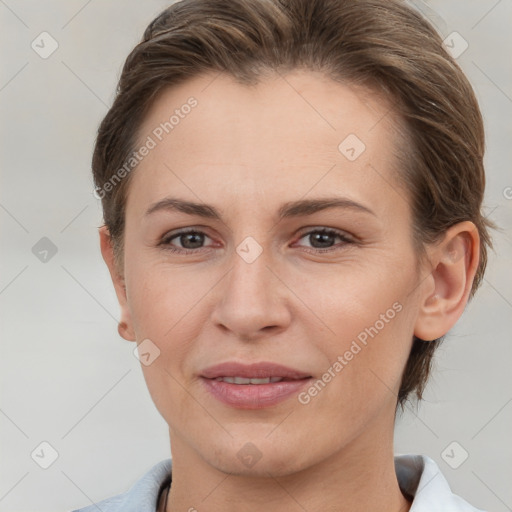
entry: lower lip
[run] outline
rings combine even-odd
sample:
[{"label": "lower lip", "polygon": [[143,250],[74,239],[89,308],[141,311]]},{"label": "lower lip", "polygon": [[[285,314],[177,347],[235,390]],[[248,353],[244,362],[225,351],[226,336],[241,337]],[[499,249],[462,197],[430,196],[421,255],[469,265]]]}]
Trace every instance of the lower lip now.
[{"label": "lower lip", "polygon": [[202,378],[207,390],[216,398],[223,403],[233,407],[244,409],[260,409],[278,404],[293,395],[298,393],[304,386],[310,382],[311,378],[308,378],[264,384],[245,384],[239,385],[213,379]]}]

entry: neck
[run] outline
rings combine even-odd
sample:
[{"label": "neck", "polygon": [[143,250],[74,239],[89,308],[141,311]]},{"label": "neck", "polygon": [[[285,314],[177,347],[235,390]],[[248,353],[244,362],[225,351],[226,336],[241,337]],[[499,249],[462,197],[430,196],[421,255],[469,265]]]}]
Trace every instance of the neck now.
[{"label": "neck", "polygon": [[171,432],[173,461],[172,480],[166,512],[198,511],[219,512],[258,512],[263,509],[267,512],[288,511],[321,510],[325,512],[365,512],[369,510],[391,512],[408,512],[411,505],[400,492],[394,466],[392,430],[387,442],[375,432],[368,431],[329,457],[308,467],[283,476],[274,477],[269,470],[265,476],[235,475],[220,471],[207,462],[175,433]]}]

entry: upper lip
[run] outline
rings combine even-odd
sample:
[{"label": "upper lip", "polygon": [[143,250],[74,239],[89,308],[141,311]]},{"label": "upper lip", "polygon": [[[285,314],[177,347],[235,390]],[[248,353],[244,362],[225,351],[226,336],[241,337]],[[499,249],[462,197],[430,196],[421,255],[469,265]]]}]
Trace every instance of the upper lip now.
[{"label": "upper lip", "polygon": [[311,375],[296,369],[291,368],[278,364],[270,362],[259,362],[248,364],[244,364],[232,361],[226,362],[209,367],[201,371],[201,376],[206,378],[213,379],[220,377],[234,377],[257,378],[261,378],[278,377],[292,379],[301,379],[311,377]]}]

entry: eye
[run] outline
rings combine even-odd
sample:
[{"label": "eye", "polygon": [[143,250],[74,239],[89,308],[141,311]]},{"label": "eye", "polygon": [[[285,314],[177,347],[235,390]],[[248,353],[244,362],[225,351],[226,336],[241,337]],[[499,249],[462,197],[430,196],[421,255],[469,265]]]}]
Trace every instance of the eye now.
[{"label": "eye", "polygon": [[[343,232],[329,228],[318,228],[302,234],[299,240],[306,238],[310,243],[310,247],[315,250],[307,252],[328,252],[343,248],[346,244],[353,244],[356,242],[349,236]],[[333,245],[337,239],[341,241],[337,246]]]},{"label": "eye", "polygon": [[[165,236],[160,243],[165,249],[174,252],[182,253],[195,252],[199,249],[204,249],[203,245],[206,239],[212,240],[211,238],[201,231],[193,229],[189,229]],[[174,245],[177,243],[179,244],[178,246]]]}]

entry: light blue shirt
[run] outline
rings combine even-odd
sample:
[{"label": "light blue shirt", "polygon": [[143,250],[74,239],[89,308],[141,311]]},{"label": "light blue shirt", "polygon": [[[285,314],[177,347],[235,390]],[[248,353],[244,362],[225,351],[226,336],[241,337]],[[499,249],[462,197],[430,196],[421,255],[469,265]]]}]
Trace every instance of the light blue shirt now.
[{"label": "light blue shirt", "polygon": [[[448,483],[435,462],[427,456],[415,455],[396,455],[395,460],[395,468],[399,484],[403,492],[414,497],[410,512],[484,512],[472,506],[460,497],[452,493]],[[172,459],[166,459],[155,465],[138,480],[133,485],[129,490],[120,494],[71,512],[155,512],[157,508],[158,494],[162,484],[171,471],[172,465]]]}]

